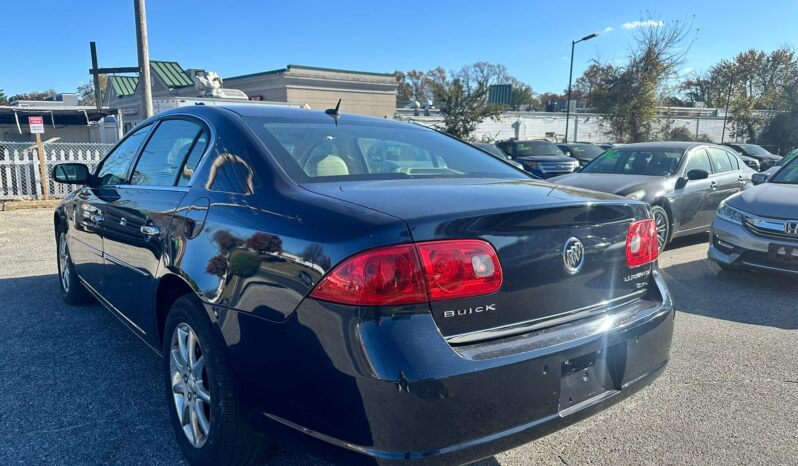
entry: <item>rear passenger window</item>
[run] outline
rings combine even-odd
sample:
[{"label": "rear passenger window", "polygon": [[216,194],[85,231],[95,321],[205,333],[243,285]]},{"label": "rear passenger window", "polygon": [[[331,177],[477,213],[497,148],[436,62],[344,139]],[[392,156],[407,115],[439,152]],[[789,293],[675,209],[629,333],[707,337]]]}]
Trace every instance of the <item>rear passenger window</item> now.
[{"label": "rear passenger window", "polygon": [[707,149],[709,153],[710,157],[715,168],[715,173],[720,173],[729,172],[733,170],[731,163],[728,156],[724,150],[716,148],[711,147]]},{"label": "rear passenger window", "polygon": [[184,162],[192,148],[195,141],[203,130],[199,125],[190,121],[174,119],[162,121],[142,151],[131,178],[130,183],[135,185],[158,186],[174,186]]},{"label": "rear passenger window", "polygon": [[187,159],[178,179],[178,185],[183,186],[187,185],[196,170],[200,160],[206,149],[208,144],[208,132],[202,131],[196,140]]},{"label": "rear passenger window", "polygon": [[727,154],[730,160],[731,164],[733,170],[738,170],[740,169],[740,165],[739,158],[735,155],[728,151],[726,151]]}]

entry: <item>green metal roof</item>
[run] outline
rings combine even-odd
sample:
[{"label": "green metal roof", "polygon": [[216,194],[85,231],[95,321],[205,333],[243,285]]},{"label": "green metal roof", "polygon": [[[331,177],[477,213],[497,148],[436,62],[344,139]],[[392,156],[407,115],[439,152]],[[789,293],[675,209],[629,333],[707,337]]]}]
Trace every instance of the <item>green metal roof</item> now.
[{"label": "green metal roof", "polygon": [[157,61],[150,60],[150,65],[153,72],[157,74],[160,79],[170,88],[180,88],[182,87],[193,86],[193,82],[186,74],[182,68],[177,62]]},{"label": "green metal roof", "polygon": [[111,84],[117,96],[122,97],[136,94],[135,93],[138,82],[139,77],[127,76],[110,76]]}]

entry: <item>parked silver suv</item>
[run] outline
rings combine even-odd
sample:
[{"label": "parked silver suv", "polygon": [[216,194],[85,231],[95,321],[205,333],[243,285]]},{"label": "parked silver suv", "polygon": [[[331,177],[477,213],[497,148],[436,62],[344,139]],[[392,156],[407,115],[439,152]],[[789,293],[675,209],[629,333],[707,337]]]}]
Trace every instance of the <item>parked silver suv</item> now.
[{"label": "parked silver suv", "polygon": [[729,198],[720,205],[711,228],[711,239],[707,256],[724,268],[741,267],[774,271],[798,275],[798,192],[798,158],[794,158],[768,179],[765,173],[755,174],[752,178],[757,185]]}]

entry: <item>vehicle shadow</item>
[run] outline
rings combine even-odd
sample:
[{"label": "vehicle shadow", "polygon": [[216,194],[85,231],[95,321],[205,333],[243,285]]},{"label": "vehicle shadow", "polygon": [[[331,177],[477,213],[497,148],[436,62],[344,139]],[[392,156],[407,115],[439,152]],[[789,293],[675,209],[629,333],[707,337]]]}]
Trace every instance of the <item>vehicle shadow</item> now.
[{"label": "vehicle shadow", "polygon": [[663,271],[677,310],[681,312],[749,324],[767,326],[790,330],[798,329],[798,312],[796,312],[795,302],[798,295],[794,277],[762,272],[745,270],[735,271],[724,270],[709,260],[704,259],[665,267]]},{"label": "vehicle shadow", "polygon": [[[175,441],[166,405],[162,368],[163,360],[123,326],[113,315],[98,304],[72,306],[64,304],[58,291],[58,276],[51,274],[0,279],[0,390],[0,464],[186,464]],[[298,465],[326,465],[298,450],[277,448],[264,464]]]},{"label": "vehicle shadow", "polygon": [[696,245],[703,243],[708,243],[709,239],[709,232],[701,232],[703,233],[694,234],[674,239],[671,243],[666,246],[665,251],[668,251]]}]

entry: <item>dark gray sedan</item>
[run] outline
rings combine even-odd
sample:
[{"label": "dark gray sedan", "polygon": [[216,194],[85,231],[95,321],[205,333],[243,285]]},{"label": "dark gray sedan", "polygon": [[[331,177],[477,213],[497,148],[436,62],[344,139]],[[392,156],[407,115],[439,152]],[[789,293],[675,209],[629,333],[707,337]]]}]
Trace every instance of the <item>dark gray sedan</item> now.
[{"label": "dark gray sedan", "polygon": [[726,198],[740,191],[749,184],[754,171],[743,163],[734,151],[719,145],[688,142],[659,142],[630,144],[611,149],[596,158],[579,172],[550,179],[550,182],[616,194],[637,200],[643,200],[652,205],[652,215],[657,224],[660,249],[664,248],[672,238],[708,231],[718,205]]},{"label": "dark gray sedan", "polygon": [[[798,275],[798,192],[798,158],[793,158],[767,181],[730,198],[722,203],[713,222],[708,257],[724,268],[741,267],[758,269]],[[766,174],[758,174],[754,176],[764,178]]]}]

